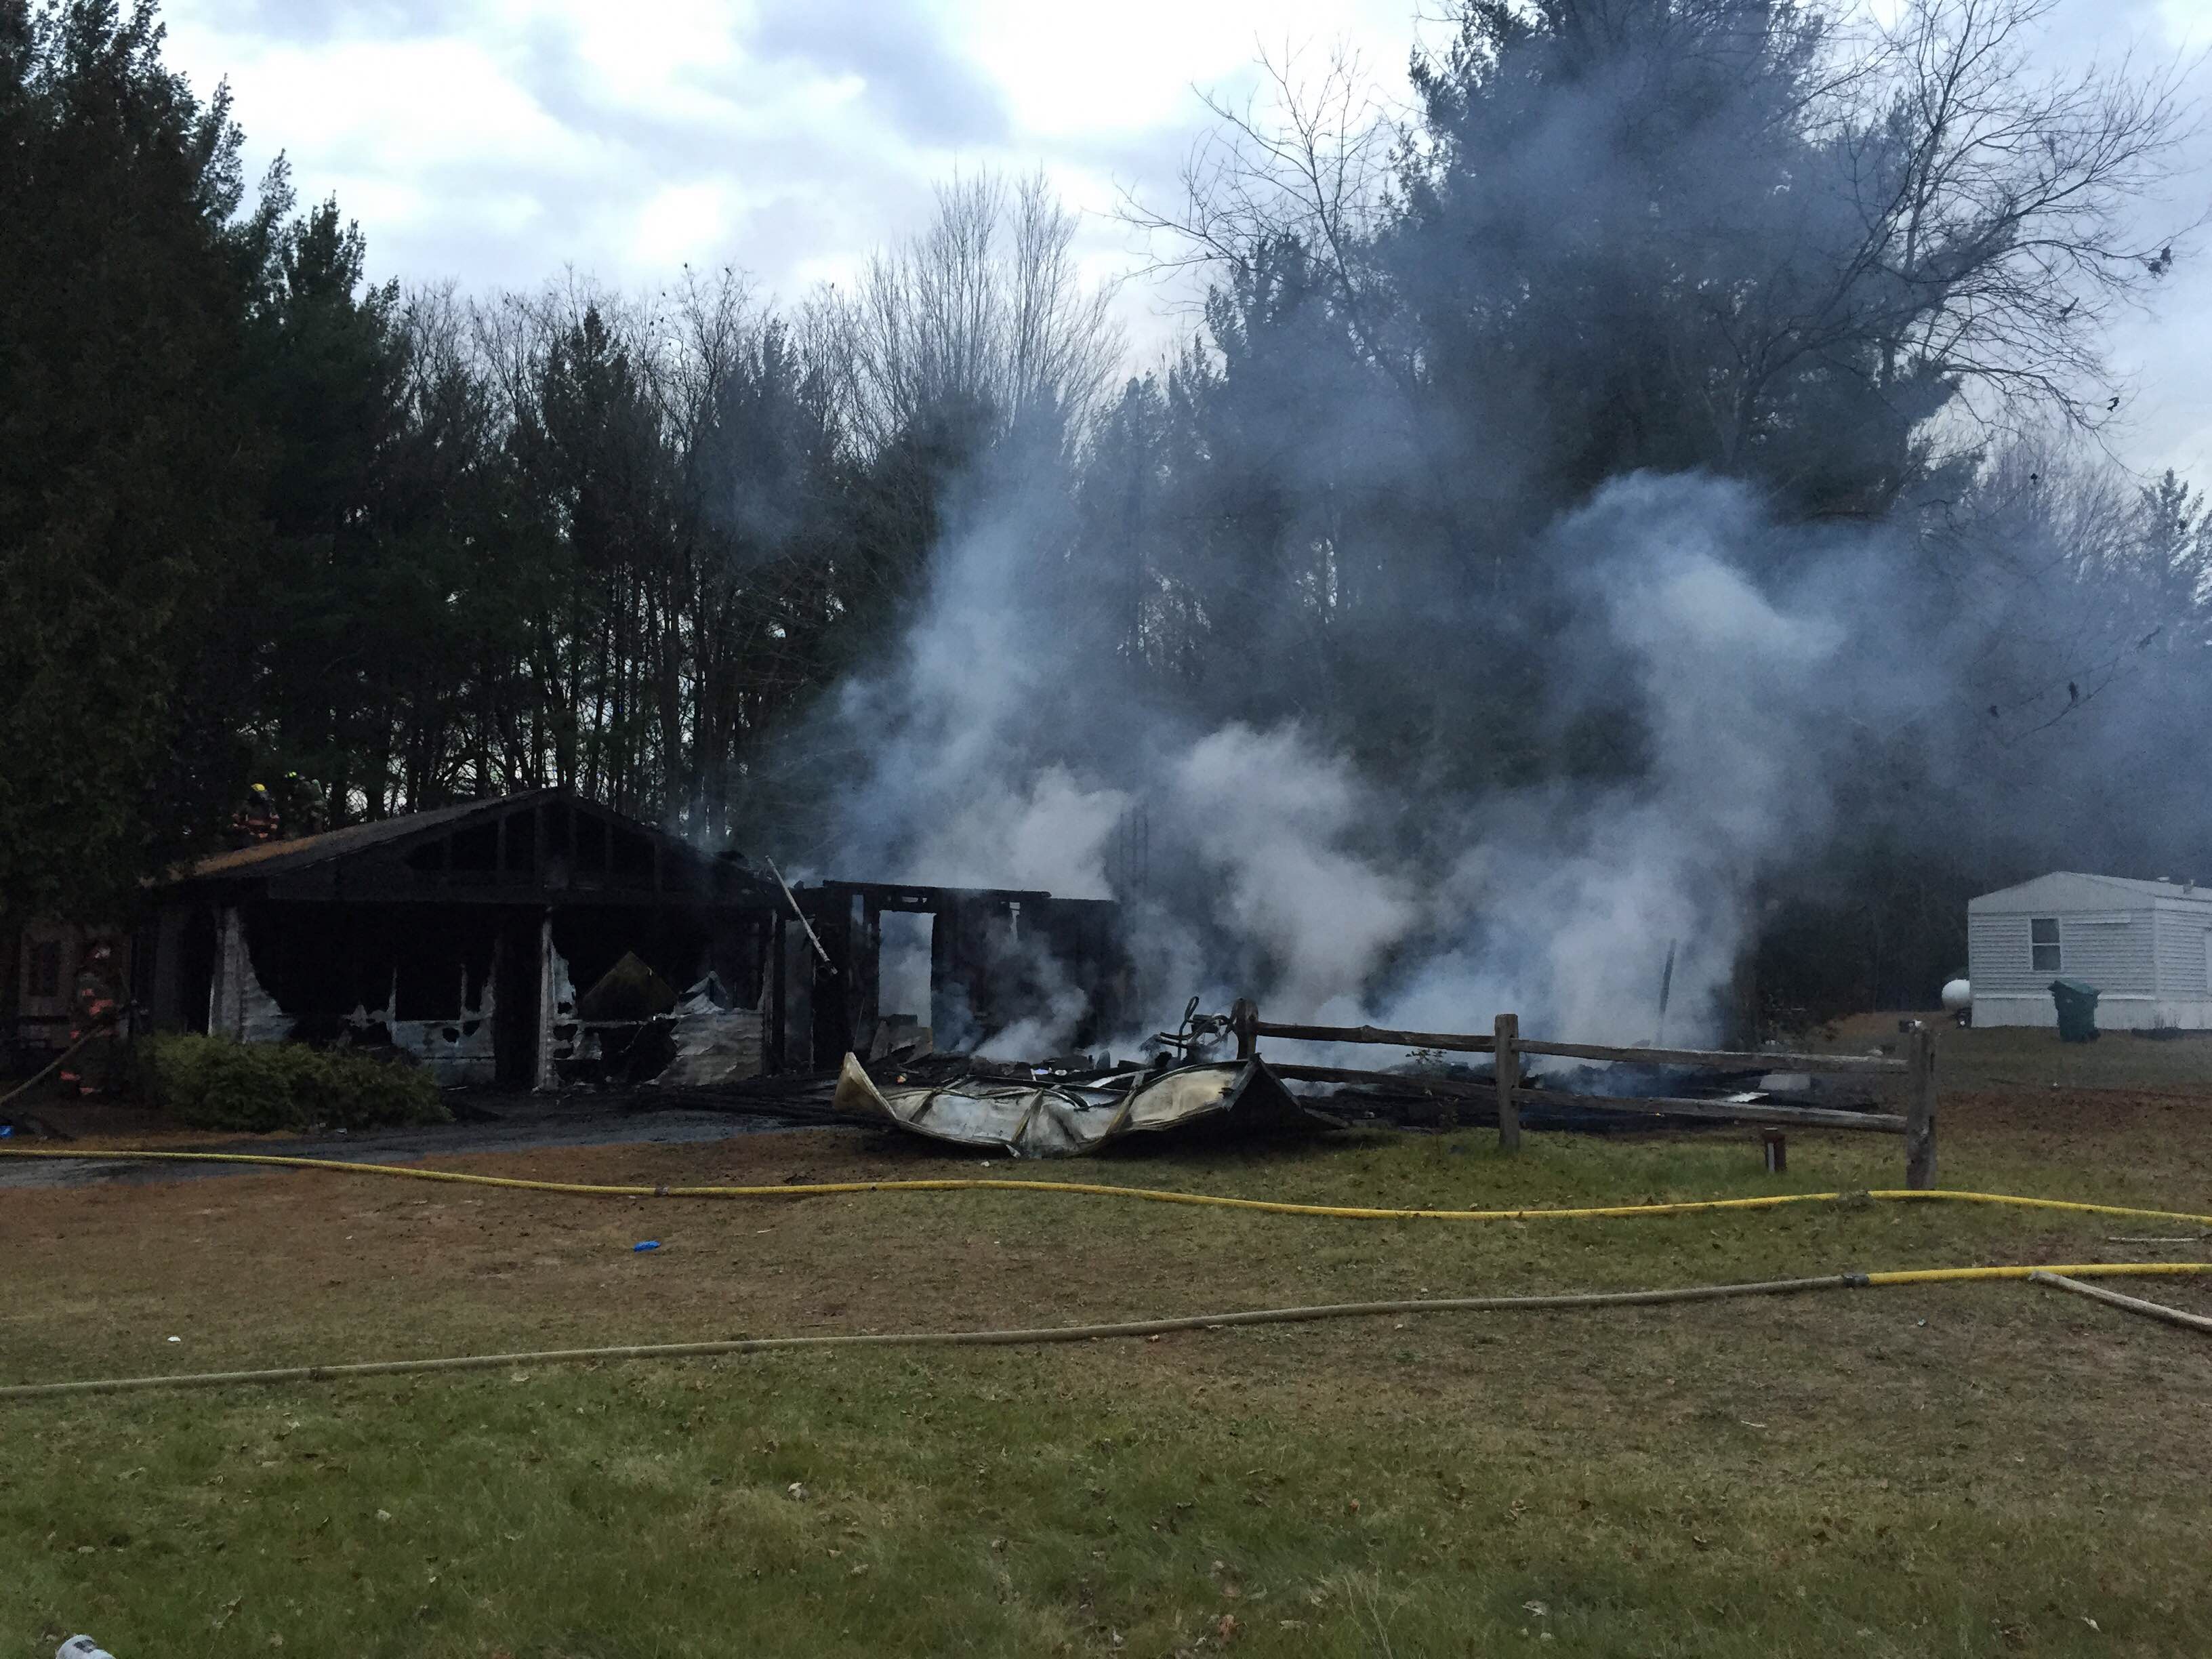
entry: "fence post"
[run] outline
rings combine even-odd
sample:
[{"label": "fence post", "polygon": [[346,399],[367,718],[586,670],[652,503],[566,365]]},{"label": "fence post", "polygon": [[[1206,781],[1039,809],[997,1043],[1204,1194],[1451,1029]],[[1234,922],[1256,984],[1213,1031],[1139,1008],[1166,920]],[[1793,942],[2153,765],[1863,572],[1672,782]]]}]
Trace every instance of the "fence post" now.
[{"label": "fence post", "polygon": [[1906,1186],[1913,1190],[1934,1188],[1936,1178],[1936,1103],[1935,1032],[1924,1026],[1907,1034],[1904,1048],[1908,1068],[1905,1105]]},{"label": "fence post", "polygon": [[1239,998],[1233,1002],[1229,1016],[1229,1024],[1237,1040],[1237,1059],[1247,1061],[1255,1057],[1256,1050],[1256,1033],[1254,1029],[1259,1018],[1256,1005],[1248,999]]},{"label": "fence post", "polygon": [[1494,1024],[1497,1108],[1500,1152],[1509,1153],[1518,1152],[1520,1143],[1520,1130],[1515,1091],[1520,1080],[1517,1047],[1518,1024],[1516,1014],[1506,1013],[1497,1015]]}]

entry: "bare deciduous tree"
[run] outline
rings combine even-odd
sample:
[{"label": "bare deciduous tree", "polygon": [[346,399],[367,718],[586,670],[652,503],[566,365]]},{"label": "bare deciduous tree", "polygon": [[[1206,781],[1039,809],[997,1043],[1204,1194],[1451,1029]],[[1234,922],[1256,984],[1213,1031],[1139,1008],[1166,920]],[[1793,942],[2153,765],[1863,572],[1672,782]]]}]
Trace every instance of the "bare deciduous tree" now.
[{"label": "bare deciduous tree", "polygon": [[2137,210],[2171,176],[2195,121],[2173,65],[2139,74],[2129,58],[2048,70],[2037,60],[2034,35],[2057,0],[1911,0],[1873,40],[1870,75],[1852,84],[1856,97],[1833,128],[1863,234],[1836,260],[1838,283],[1870,291],[1859,323],[1882,337],[1885,374],[1917,362],[1963,383],[1984,416],[2039,410],[2084,428],[2100,424],[2112,396],[2101,348],[2104,325],[2172,266],[2176,244],[2203,223],[2202,216],[2147,231]]},{"label": "bare deciduous tree", "polygon": [[1155,208],[1125,192],[1120,216],[1151,242],[1149,269],[1155,273],[1222,269],[1248,276],[1257,257],[1273,243],[1292,239],[1317,263],[1348,323],[1371,356],[1385,356],[1381,319],[1388,307],[1376,294],[1368,246],[1389,207],[1394,169],[1411,137],[1407,125],[1377,93],[1357,54],[1340,46],[1310,74],[1302,66],[1304,54],[1291,48],[1259,58],[1261,90],[1239,105],[1216,93],[1200,94],[1215,124],[1194,145],[1180,169],[1179,198],[1171,208]]},{"label": "bare deciduous tree", "polygon": [[[1426,118],[1395,119],[1343,54],[1309,77],[1292,55],[1262,61],[1263,98],[1242,106],[1210,96],[1216,129],[1191,153],[1172,209],[1127,201],[1123,217],[1160,240],[1153,267],[1246,272],[1269,246],[1294,241],[1325,278],[1357,348],[1406,382],[1421,378],[1437,318],[1406,317],[1407,265],[1464,263],[1483,273],[1443,283],[1453,307],[1508,331],[1542,325],[1528,305],[1571,259],[1593,300],[1608,260],[1622,299],[1651,314],[1671,304],[1681,338],[1632,343],[1674,363],[1676,408],[1709,429],[1700,447],[1717,465],[1741,467],[1803,375],[1856,381],[1911,425],[1949,402],[1978,434],[1996,422],[2016,431],[2043,414],[2087,430],[2118,409],[2101,345],[2106,325],[2172,268],[2201,217],[2146,230],[2142,213],[2172,173],[2194,122],[2176,65],[2145,70],[2130,59],[2049,67],[2038,39],[2056,0],[1908,0],[1892,15],[1741,0],[1540,0],[1503,5],[1462,2],[1453,46],[1419,60]],[[1448,173],[1471,183],[1475,206],[1424,246],[1405,240],[1407,203],[1444,200]],[[1502,113],[1487,126],[1440,132],[1438,120],[1495,102]],[[1741,108],[1719,124],[1735,140],[1712,153],[1712,105],[1734,98]],[[1541,52],[1540,67],[1515,78],[1515,56]],[[1469,131],[1499,151],[1468,155]]]},{"label": "bare deciduous tree", "polygon": [[1078,220],[1056,201],[1041,174],[1008,186],[988,172],[940,188],[935,220],[923,234],[871,259],[854,293],[838,310],[853,410],[865,442],[878,448],[921,422],[948,418],[977,422],[988,433],[1042,420],[1074,433],[1086,424],[1120,357],[1121,339],[1109,313],[1109,293],[1085,284],[1073,251]]}]

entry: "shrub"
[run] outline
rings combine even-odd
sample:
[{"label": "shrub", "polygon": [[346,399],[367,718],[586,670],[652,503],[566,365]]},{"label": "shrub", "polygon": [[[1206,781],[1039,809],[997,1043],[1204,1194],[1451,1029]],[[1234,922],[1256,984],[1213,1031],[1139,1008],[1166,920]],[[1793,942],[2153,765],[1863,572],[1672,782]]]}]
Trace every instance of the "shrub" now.
[{"label": "shrub", "polygon": [[433,1079],[421,1070],[290,1042],[251,1043],[202,1036],[161,1036],[143,1039],[137,1047],[141,1092],[155,1107],[194,1127],[262,1132],[285,1128],[355,1127],[447,1121],[451,1116]]}]

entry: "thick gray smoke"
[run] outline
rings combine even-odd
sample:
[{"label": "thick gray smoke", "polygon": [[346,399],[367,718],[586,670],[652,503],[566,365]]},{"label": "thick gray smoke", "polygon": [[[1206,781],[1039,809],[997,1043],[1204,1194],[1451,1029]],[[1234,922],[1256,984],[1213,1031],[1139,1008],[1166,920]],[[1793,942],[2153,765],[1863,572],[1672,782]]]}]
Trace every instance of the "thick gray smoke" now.
[{"label": "thick gray smoke", "polygon": [[1073,898],[1108,895],[1103,849],[1128,800],[1093,770],[1052,758],[1069,738],[1074,754],[1092,753],[1052,646],[1053,625],[1035,576],[1053,505],[1021,490],[1007,490],[953,534],[936,561],[923,607],[882,669],[854,677],[837,695],[835,719],[848,743],[866,759],[866,781],[844,801],[835,827],[835,866],[929,884],[1040,889]]},{"label": "thick gray smoke", "polygon": [[[2033,66],[2034,5],[1917,7],[1854,46],[1819,9],[1705,1],[1550,11],[1465,7],[1456,46],[1418,70],[1413,133],[1236,118],[1194,174],[1190,211],[1151,222],[1212,260],[1205,327],[1172,370],[1111,400],[1061,399],[1078,443],[995,446],[943,519],[926,597],[898,645],[839,698],[840,744],[863,768],[840,805],[839,867],[894,878],[1113,894],[1125,907],[1150,1029],[1245,994],[1279,1018],[1467,1030],[1510,1010],[1537,1033],[1632,1042],[1657,1034],[1661,975],[1674,957],[1669,1036],[1711,1038],[1745,1023],[1750,945],[1790,937],[1780,998],[1867,1005],[1933,993],[1965,895],[2070,859],[2123,871],[2150,848],[2198,856],[2201,786],[2161,759],[2207,703],[2212,538],[2185,490],[2151,513],[2116,499],[2092,545],[2058,504],[2090,499],[2024,449],[2013,465],[1972,443],[1971,411],[2045,391],[2079,417],[2106,318],[2162,278],[2173,249],[2130,234],[2129,204],[2158,182],[2177,119],[2170,83]],[[1981,113],[1923,131],[1924,112],[1958,96]],[[2140,805],[2121,830],[2100,803],[2120,780]],[[1884,939],[1900,915],[1918,928],[1908,957]],[[1826,974],[1838,939],[1864,958]]]},{"label": "thick gray smoke", "polygon": [[1647,1041],[1657,1032],[1659,986],[1669,951],[1680,951],[1673,986],[1677,1036],[1712,1036],[1725,990],[1755,926],[1754,896],[1762,876],[1820,843],[1846,806],[1836,793],[1875,734],[1893,732],[1941,701],[1938,685],[1897,641],[1881,602],[1887,561],[1880,542],[1826,540],[1814,581],[1793,592],[1763,589],[1745,572],[1777,567],[1772,542],[1790,533],[1765,524],[1740,489],[1706,478],[1634,477],[1613,484],[1553,532],[1553,543],[1574,561],[1602,640],[1589,641],[1597,660],[1627,659],[1632,676],[1619,718],[1634,721],[1647,763],[1634,783],[1508,795],[1468,817],[1465,846],[1434,890],[1439,955],[1415,961],[1382,1009],[1393,1024],[1458,1030],[1488,1012],[1516,1011],[1535,1028],[1598,1041]]},{"label": "thick gray smoke", "polygon": [[[887,672],[848,691],[843,714],[879,737],[871,775],[844,802],[843,853],[885,878],[1044,889],[1122,900],[1152,1030],[1195,993],[1216,1007],[1249,994],[1275,1018],[1474,1030],[1510,1010],[1531,1030],[1599,1042],[1651,1038],[1662,963],[1676,950],[1672,1036],[1711,1036],[1749,928],[1760,876],[1826,834],[1840,810],[1834,787],[1869,733],[1892,733],[1940,696],[1884,624],[1887,558],[1880,540],[1783,530],[1765,522],[1740,488],[1706,477],[1635,476],[1608,486],[1547,538],[1584,611],[1583,650],[1561,659],[1559,702],[1602,711],[1646,761],[1633,784],[1506,791],[1478,801],[1384,787],[1297,724],[1195,731],[1144,713],[1114,684],[1073,684],[1030,573],[1051,527],[990,512],[944,547],[933,590]],[[1115,834],[1141,813],[1150,855],[1140,885],[1109,867]],[[1044,1024],[1000,1036],[994,1051],[1046,1053],[1067,1036]],[[1795,586],[1760,586],[1747,571],[1816,572]]]}]

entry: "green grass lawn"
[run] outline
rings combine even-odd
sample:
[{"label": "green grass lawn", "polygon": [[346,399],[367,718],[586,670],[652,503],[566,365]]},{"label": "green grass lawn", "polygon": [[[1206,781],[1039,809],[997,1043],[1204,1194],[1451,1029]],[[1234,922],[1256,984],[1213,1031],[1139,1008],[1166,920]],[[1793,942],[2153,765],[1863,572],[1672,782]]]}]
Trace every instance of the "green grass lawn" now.
[{"label": "green grass lawn", "polygon": [[[1925,1287],[1621,1312],[1381,1319],[1029,1350],[848,1352],[0,1406],[0,1654],[39,1655],[82,1628],[126,1659],[275,1652],[573,1659],[731,1654],[1839,1655],[2202,1653],[2212,1649],[2206,1413],[2212,1352],[2200,1339],[2052,1292],[2004,1285]],[[1967,1207],[1855,1206],[1636,1223],[1358,1224],[989,1192],[724,1205],[590,1202],[322,1175],[9,1194],[0,1212],[0,1380],[785,1332],[1043,1323],[1375,1296],[1602,1288],[1986,1261],[2203,1258],[2203,1244],[2126,1245],[2115,1237],[2197,1231]],[[1081,1170],[1085,1177],[1363,1204],[1563,1204],[1894,1184],[1895,1146],[1878,1137],[1792,1136],[1790,1175],[1769,1178],[1741,1135],[1609,1141],[1534,1135],[1517,1162],[1468,1133],[1336,1142],[1286,1152],[1164,1154]],[[2010,1122],[2001,1103],[1961,1101],[1946,1115],[1946,1181],[2212,1210],[2212,1142],[2185,1112],[2086,1125]],[[477,1161],[483,1170],[608,1181],[975,1173],[975,1163],[817,1134]],[[2144,1293],[2212,1309],[2212,1285],[2158,1280]]]}]

